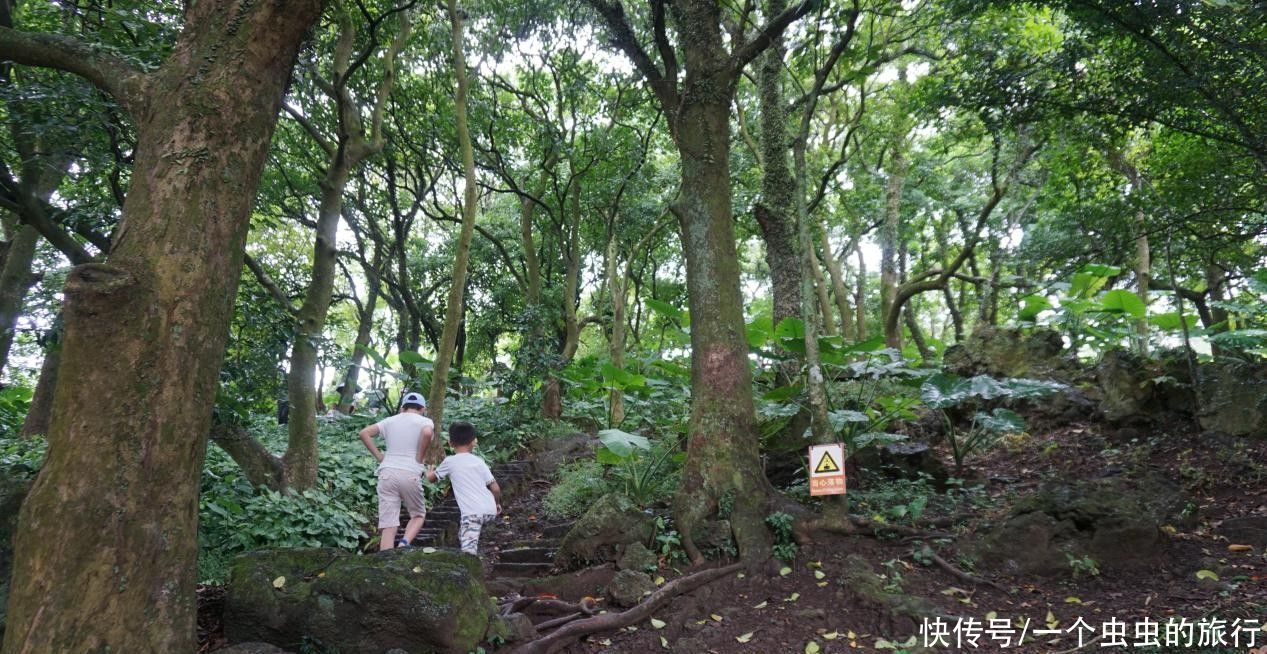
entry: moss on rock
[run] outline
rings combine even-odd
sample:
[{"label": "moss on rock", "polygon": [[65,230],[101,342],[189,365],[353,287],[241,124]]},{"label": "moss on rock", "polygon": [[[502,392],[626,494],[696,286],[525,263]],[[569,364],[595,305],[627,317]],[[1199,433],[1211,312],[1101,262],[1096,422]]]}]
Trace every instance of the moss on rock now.
[{"label": "moss on rock", "polygon": [[381,554],[362,556],[327,548],[260,551],[237,558],[231,569],[225,613],[226,633],[232,641],[263,641],[286,648],[296,648],[306,637],[317,640],[327,647],[347,653],[378,654],[394,647],[412,652],[467,652],[482,640],[488,628],[492,605],[481,581],[481,565],[475,557],[449,551],[395,550]]},{"label": "moss on rock", "polygon": [[588,563],[615,561],[619,559],[627,544],[649,541],[654,533],[653,519],[622,495],[612,493],[599,498],[573,526],[565,536],[556,554],[555,565],[562,569],[571,569]]}]

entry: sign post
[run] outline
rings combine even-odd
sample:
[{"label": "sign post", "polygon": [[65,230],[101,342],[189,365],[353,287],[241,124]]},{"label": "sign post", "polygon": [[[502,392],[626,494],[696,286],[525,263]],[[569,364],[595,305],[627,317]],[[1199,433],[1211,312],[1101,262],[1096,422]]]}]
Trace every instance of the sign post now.
[{"label": "sign post", "polygon": [[844,467],[844,446],[841,442],[832,444],[814,445],[809,447],[810,492],[811,496],[846,494],[846,475]]}]

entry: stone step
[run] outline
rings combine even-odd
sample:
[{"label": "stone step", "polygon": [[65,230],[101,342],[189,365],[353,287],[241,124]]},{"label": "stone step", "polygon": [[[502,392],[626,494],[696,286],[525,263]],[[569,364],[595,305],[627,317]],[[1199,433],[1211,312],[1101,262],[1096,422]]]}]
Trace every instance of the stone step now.
[{"label": "stone step", "polygon": [[541,527],[542,537],[554,539],[560,539],[564,537],[572,527],[574,523],[571,522],[552,525],[545,525]]},{"label": "stone step", "polygon": [[499,553],[498,561],[508,563],[551,563],[553,562],[556,549],[552,547],[520,547],[518,548],[504,549]]},{"label": "stone step", "polygon": [[541,576],[549,573],[553,567],[553,563],[529,563],[507,562],[498,562],[493,567],[493,573],[499,576],[514,577],[537,576]]}]

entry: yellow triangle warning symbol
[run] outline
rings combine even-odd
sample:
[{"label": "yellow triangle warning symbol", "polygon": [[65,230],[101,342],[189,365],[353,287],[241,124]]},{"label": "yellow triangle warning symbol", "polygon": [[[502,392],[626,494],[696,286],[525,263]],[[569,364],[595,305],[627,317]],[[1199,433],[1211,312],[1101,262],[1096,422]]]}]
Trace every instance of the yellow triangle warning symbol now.
[{"label": "yellow triangle warning symbol", "polygon": [[823,454],[813,472],[817,474],[836,472],[840,471],[840,466],[836,463],[829,450],[823,452]]}]

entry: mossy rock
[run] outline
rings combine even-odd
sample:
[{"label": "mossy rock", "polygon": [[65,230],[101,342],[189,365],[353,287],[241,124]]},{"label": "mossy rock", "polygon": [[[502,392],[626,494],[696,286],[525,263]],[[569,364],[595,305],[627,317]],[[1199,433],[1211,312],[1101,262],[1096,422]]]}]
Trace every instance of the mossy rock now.
[{"label": "mossy rock", "polygon": [[657,557],[640,542],[625,545],[623,554],[617,562],[618,569],[623,570],[648,571],[656,568],[658,561]]},{"label": "mossy rock", "polygon": [[428,553],[418,549],[392,550],[386,553],[364,556],[328,548],[307,549],[259,551],[243,555],[232,563],[225,609],[226,634],[232,642],[260,641],[291,649],[299,647],[307,637],[346,654],[379,654],[394,647],[410,652],[469,652],[484,638],[494,608],[481,581],[481,565],[475,557],[445,550]]},{"label": "mossy rock", "polygon": [[850,554],[845,559],[842,572],[844,586],[861,601],[884,614],[886,626],[890,633],[913,633],[925,618],[936,617],[940,615],[935,605],[924,597],[885,588],[885,579],[879,575],[865,558],[858,554]]},{"label": "mossy rock", "polygon": [[655,585],[649,575],[644,572],[632,570],[622,570],[616,574],[606,589],[606,596],[614,606],[625,608],[637,605],[643,597],[655,591]]},{"label": "mossy rock", "polygon": [[1199,420],[1204,430],[1235,436],[1267,438],[1267,364],[1257,363],[1227,362],[1202,366],[1201,371],[1202,382],[1198,387],[1202,398]]},{"label": "mossy rock", "polygon": [[1034,329],[1028,332],[1015,328],[1005,328],[981,325],[964,342],[947,348],[943,358],[945,369],[964,378],[982,374],[1007,377],[1052,378],[1067,382],[1072,381],[1081,374],[1081,369],[1074,358],[1066,352],[1063,337],[1060,333],[1046,329]]},{"label": "mossy rock", "polygon": [[645,513],[624,496],[612,493],[599,498],[572,527],[561,542],[555,558],[555,565],[561,569],[568,570],[591,563],[600,563],[618,560],[623,553],[626,545],[633,543],[644,543],[650,540],[654,532],[654,519]]},{"label": "mossy rock", "polygon": [[1161,527],[1179,513],[1185,503],[1182,492],[1156,477],[1136,481],[1116,480],[1048,484],[1015,505],[1004,521],[989,530],[973,549],[986,566],[1006,574],[1051,576],[1072,573],[1069,558],[1091,557],[1101,571],[1137,569],[1152,565],[1162,554],[1166,542]]}]

